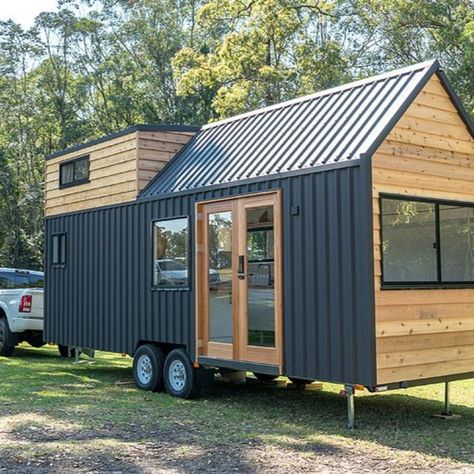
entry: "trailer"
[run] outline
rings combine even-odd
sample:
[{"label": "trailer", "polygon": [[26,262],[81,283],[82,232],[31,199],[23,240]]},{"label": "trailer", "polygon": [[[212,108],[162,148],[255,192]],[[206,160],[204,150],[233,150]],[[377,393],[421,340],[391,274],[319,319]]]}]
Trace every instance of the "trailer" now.
[{"label": "trailer", "polygon": [[45,339],[64,345],[131,354],[136,385],[144,390],[166,391],[177,397],[195,397],[211,369],[253,372],[262,380],[284,375],[301,384],[316,380],[343,383],[348,400],[349,424],[353,427],[354,387],[361,385],[374,392],[445,381],[470,378],[474,372],[474,126],[436,59],[199,127],[142,125],[46,157],[46,299]]}]

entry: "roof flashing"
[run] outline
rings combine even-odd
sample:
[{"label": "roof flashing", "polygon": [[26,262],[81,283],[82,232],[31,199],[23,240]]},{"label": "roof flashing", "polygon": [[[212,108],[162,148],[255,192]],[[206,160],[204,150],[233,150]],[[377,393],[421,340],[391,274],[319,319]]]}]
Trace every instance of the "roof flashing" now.
[{"label": "roof flashing", "polygon": [[198,126],[177,125],[161,124],[137,124],[130,127],[111,134],[105,135],[93,140],[75,145],[67,148],[47,155],[45,159],[47,160],[55,158],[87,148],[102,143],[133,133],[141,131],[146,132],[197,132],[202,128]]}]

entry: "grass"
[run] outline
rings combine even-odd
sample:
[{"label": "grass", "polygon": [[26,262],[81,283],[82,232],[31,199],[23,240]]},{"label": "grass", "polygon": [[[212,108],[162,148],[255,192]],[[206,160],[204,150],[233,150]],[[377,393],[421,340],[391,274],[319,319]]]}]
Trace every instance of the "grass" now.
[{"label": "grass", "polygon": [[359,428],[354,433],[346,430],[346,401],[338,395],[341,386],[325,384],[322,391],[298,392],[282,388],[253,385],[219,384],[199,400],[189,401],[176,399],[164,394],[155,394],[136,390],[131,382],[131,359],[107,353],[98,353],[95,363],[76,365],[57,356],[56,348],[33,349],[23,345],[11,359],[0,358],[0,469],[53,470],[61,468],[102,471],[110,468],[132,472],[159,465],[167,471],[186,472],[211,469],[220,472],[234,466],[237,471],[260,472],[300,471],[318,466],[331,470],[347,468],[404,470],[414,468],[436,470],[456,469],[462,465],[474,471],[474,449],[472,439],[474,424],[474,380],[454,382],[451,389],[452,410],[462,418],[449,421],[431,418],[442,409],[443,388],[440,384],[380,394],[357,393],[356,416]]}]

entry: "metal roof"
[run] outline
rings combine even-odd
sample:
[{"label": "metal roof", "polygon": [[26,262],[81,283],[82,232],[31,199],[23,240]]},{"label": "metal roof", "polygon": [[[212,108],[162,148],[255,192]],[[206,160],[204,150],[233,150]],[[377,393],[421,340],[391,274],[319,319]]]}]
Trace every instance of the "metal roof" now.
[{"label": "metal roof", "polygon": [[[141,193],[141,197],[148,197],[259,178],[306,171],[319,167],[332,167],[359,160],[363,155],[373,153],[432,75],[440,69],[437,60],[422,63],[318,93],[257,110],[204,126],[201,130],[181,151],[148,185]],[[464,110],[465,118],[469,123],[469,117]]]}]

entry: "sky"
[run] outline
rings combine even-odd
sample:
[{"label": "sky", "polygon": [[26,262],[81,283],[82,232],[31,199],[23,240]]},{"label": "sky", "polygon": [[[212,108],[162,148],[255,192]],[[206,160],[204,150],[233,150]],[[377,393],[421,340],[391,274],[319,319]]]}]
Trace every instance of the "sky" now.
[{"label": "sky", "polygon": [[30,27],[33,25],[35,17],[40,13],[44,11],[53,11],[57,9],[57,0],[0,0],[0,20],[4,21],[5,20],[11,19],[20,24],[26,28]]}]

